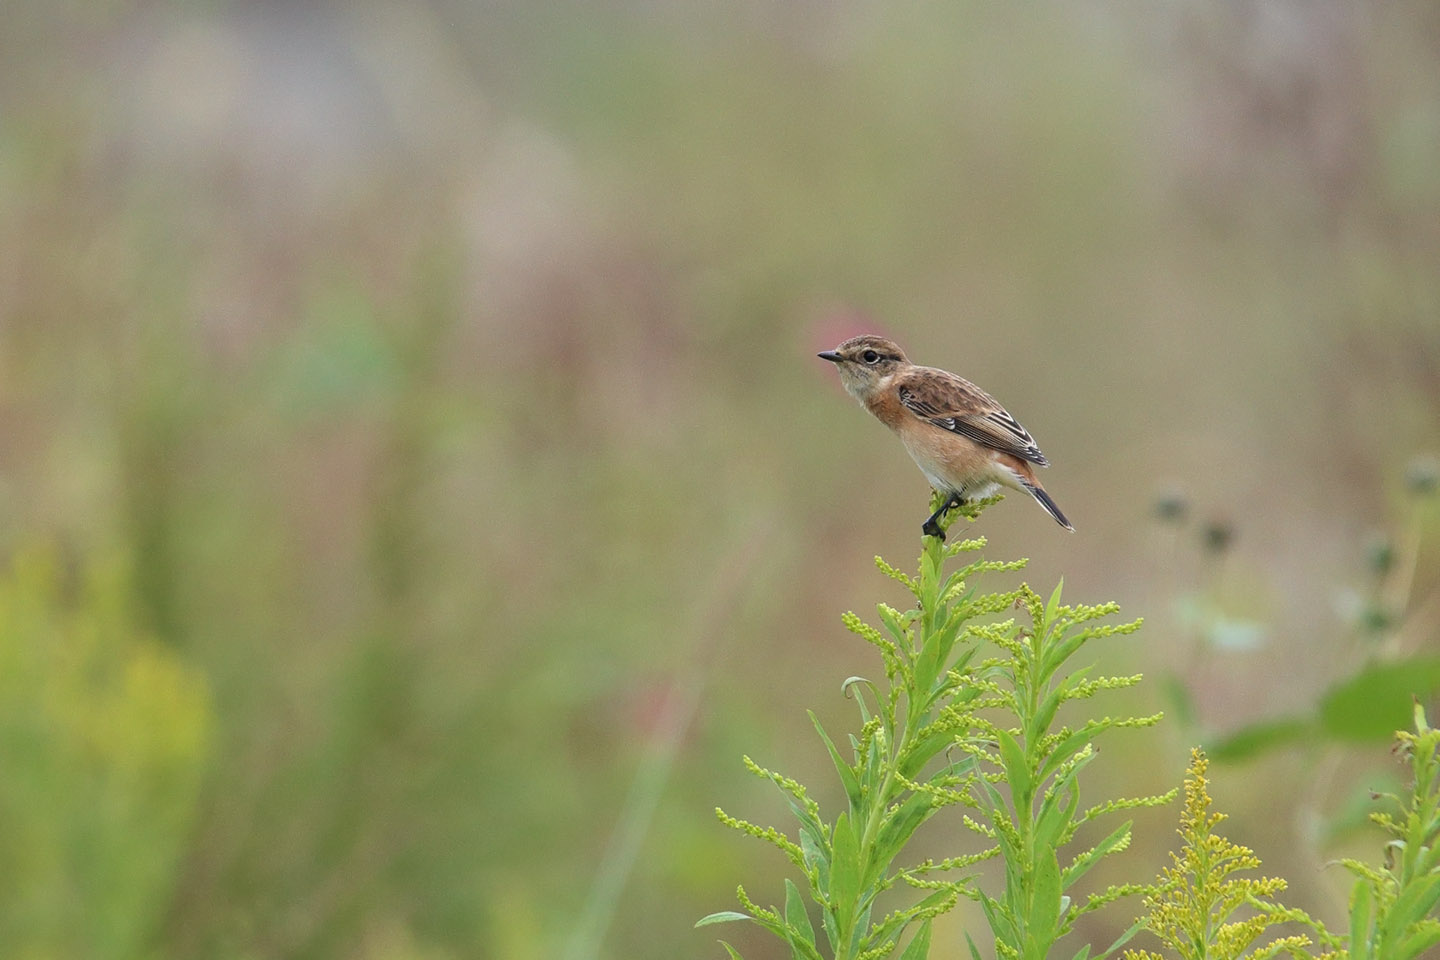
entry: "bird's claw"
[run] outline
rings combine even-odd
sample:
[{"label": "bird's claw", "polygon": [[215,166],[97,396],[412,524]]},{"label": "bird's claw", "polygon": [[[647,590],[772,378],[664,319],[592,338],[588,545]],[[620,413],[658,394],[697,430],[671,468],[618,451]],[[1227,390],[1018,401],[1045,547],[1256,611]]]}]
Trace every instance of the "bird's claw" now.
[{"label": "bird's claw", "polygon": [[946,535],[935,520],[928,520],[922,527],[922,533],[927,536],[935,537],[943,542],[946,538]]}]

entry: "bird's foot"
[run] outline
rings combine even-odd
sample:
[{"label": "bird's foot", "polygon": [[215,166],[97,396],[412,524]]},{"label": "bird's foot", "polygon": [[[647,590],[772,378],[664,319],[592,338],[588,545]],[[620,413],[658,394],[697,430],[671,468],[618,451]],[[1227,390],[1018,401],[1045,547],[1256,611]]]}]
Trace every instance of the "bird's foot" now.
[{"label": "bird's foot", "polygon": [[922,533],[927,536],[935,537],[943,542],[946,538],[945,532],[939,525],[936,520],[932,518],[924,523],[922,527]]}]

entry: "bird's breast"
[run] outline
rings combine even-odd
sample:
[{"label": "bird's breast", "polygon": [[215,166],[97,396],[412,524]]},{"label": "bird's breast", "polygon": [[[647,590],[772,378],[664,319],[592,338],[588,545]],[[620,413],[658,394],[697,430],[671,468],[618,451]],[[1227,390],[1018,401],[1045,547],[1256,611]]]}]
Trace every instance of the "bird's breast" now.
[{"label": "bird's breast", "polygon": [[904,420],[896,431],[911,457],[935,489],[956,492],[966,496],[982,495],[996,484],[1015,487],[1016,479],[1012,471],[1006,469],[995,451],[930,423],[911,417],[908,422]]},{"label": "bird's breast", "polygon": [[884,388],[873,391],[861,401],[869,412],[903,437],[905,421],[918,422],[901,404],[896,391],[886,384]]}]

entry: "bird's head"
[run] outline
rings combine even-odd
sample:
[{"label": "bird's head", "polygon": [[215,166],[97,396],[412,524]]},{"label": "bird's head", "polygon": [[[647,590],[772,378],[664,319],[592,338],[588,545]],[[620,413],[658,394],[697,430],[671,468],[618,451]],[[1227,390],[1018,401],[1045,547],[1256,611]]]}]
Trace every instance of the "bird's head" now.
[{"label": "bird's head", "polygon": [[818,357],[835,363],[846,391],[862,402],[882,386],[896,372],[910,364],[900,346],[885,338],[872,335],[864,335],[848,339],[832,350],[820,352]]}]

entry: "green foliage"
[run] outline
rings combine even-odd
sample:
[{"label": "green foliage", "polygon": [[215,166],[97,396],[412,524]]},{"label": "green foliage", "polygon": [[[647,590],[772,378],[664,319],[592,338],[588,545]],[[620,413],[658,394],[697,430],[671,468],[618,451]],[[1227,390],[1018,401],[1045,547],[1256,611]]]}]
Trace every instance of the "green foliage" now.
[{"label": "green foliage", "polygon": [[23,552],[0,582],[0,864],[0,936],[11,956],[147,958],[177,879],[179,859],[192,822],[202,768],[208,755],[211,715],[205,682],[164,648],[136,630],[127,602],[128,578],[117,570],[85,571],[78,583],[68,583],[52,553]]},{"label": "green foliage", "polygon": [[1369,664],[1352,676],[1333,685],[1320,698],[1314,715],[1260,721],[1242,728],[1213,744],[1209,750],[1218,760],[1238,761],[1281,746],[1321,742],[1338,743],[1370,742],[1391,737],[1407,720],[1407,703],[1411,698],[1433,696],[1440,688],[1440,656],[1417,655],[1396,660]]},{"label": "green foliage", "polygon": [[1249,724],[1209,743],[1208,754],[1221,762],[1245,760],[1271,750],[1299,746],[1349,746],[1386,741],[1410,723],[1410,702],[1440,695],[1440,658],[1431,653],[1410,651],[1402,640],[1406,634],[1423,636],[1427,630],[1427,610],[1435,598],[1424,589],[1422,557],[1431,490],[1423,482],[1432,469],[1429,461],[1421,457],[1410,466],[1409,497],[1394,532],[1373,538],[1365,547],[1361,567],[1367,572],[1362,585],[1353,595],[1353,633],[1368,655],[1352,673],[1324,690],[1311,710],[1288,717],[1268,718]]},{"label": "green foliage", "polygon": [[[1274,895],[1287,889],[1285,879],[1272,877],[1241,877],[1236,874],[1258,869],[1262,863],[1251,850],[1215,833],[1214,828],[1225,819],[1224,813],[1212,813],[1206,777],[1208,759],[1202,750],[1194,748],[1185,783],[1185,804],[1179,831],[1184,847],[1145,895],[1148,913],[1140,922],[1182,960],[1265,960],[1283,952],[1303,959],[1312,940],[1304,933],[1284,936],[1256,945],[1270,927],[1280,924],[1303,924],[1312,928],[1326,945],[1338,947],[1338,942],[1304,912],[1274,903]],[[1126,950],[1125,960],[1163,960],[1162,955],[1145,951]]]},{"label": "green foliage", "polygon": [[1351,897],[1348,950],[1351,960],[1411,960],[1440,944],[1440,919],[1434,915],[1440,903],[1440,780],[1440,732],[1429,727],[1423,707],[1417,701],[1413,713],[1415,732],[1396,732],[1396,751],[1409,761],[1413,778],[1411,796],[1381,795],[1391,809],[1372,813],[1369,818],[1389,834],[1383,867],[1348,859],[1341,861],[1357,878]]},{"label": "green foliage", "polygon": [[[927,538],[916,576],[906,575],[877,558],[879,570],[905,585],[916,598],[916,606],[904,613],[882,603],[877,608],[882,630],[849,613],[843,618],[845,627],[878,649],[884,666],[883,684],[852,676],[841,689],[856,700],[861,725],[843,753],[812,712],[812,721],[833,762],[845,794],[845,808],[828,821],[804,787],[745,758],[747,769],[774,782],[786,795],[799,824],[798,843],[779,832],[717,812],[723,823],[775,845],[803,873],[809,898],[819,906],[823,941],[813,931],[799,887],[787,879],[785,907],[760,908],[742,888],[737,893],[746,913],[728,911],[707,916],[697,926],[746,918],[759,924],[790,945],[793,958],[820,958],[823,944],[831,957],[873,960],[894,955],[913,925],[903,960],[926,956],[931,918],[950,909],[970,886],[970,877],[944,878],[998,853],[996,846],[969,855],[896,867],[897,858],[918,827],[943,807],[973,802],[969,791],[981,778],[974,757],[949,758],[948,751],[958,741],[967,741],[975,727],[974,709],[985,693],[980,674],[994,669],[978,666],[979,638],[971,621],[1009,607],[1017,593],[977,594],[966,582],[981,571],[1020,569],[1024,563],[974,559],[946,576],[945,560],[980,551],[986,541],[972,538],[947,546],[938,538]],[[876,916],[876,898],[897,885],[918,891],[908,904]],[[985,501],[950,513],[946,526],[961,514],[973,519]]]},{"label": "green foliage", "polygon": [[[745,766],[783,791],[798,822],[798,838],[716,811],[723,823],[775,846],[803,874],[807,896],[819,909],[823,939],[815,933],[800,886],[786,880],[784,906],[761,907],[741,887],[737,894],[744,911],[725,911],[704,917],[697,925],[752,920],[789,945],[792,958],[880,960],[903,948],[902,960],[920,960],[928,954],[931,920],[965,896],[981,902],[1001,956],[1040,960],[1080,916],[1139,888],[1109,888],[1072,910],[1068,893],[1101,858],[1125,849],[1131,836],[1128,821],[1062,864],[1058,854],[1085,825],[1114,811],[1166,802],[1173,795],[1110,800],[1081,809],[1078,777],[1095,755],[1094,740],[1112,728],[1150,726],[1160,716],[1090,719],[1073,728],[1056,721],[1062,705],[1137,683],[1140,677],[1091,677],[1089,668],[1068,669],[1069,661],[1093,639],[1134,632],[1140,623],[1099,624],[1116,606],[1062,606],[1058,587],[1047,604],[1028,586],[982,594],[971,583],[981,572],[1019,570],[1025,563],[972,559],[946,574],[946,561],[979,551],[986,541],[974,538],[946,546],[940,538],[926,537],[917,573],[911,577],[877,558],[879,569],[911,591],[916,606],[903,612],[878,604],[880,629],[847,612],[845,626],[877,649],[884,666],[883,683],[852,676],[841,689],[855,698],[861,727],[844,752],[811,714],[844,790],[845,808],[828,820],[803,785],[745,759]],[[969,809],[960,820],[983,840],[979,851],[897,867],[896,863],[917,828],[937,812],[952,805]],[[998,855],[1005,863],[1005,890],[993,897],[959,871]],[[903,905],[879,914],[876,900],[899,885],[919,892]],[[1028,614],[1028,627],[989,618],[1018,606]],[[988,501],[958,511],[972,520]]]},{"label": "green foliage", "polygon": [[[977,791],[988,823],[966,822],[974,831],[999,842],[1007,878],[1001,897],[978,894],[1001,957],[1043,960],[1056,940],[1071,930],[1077,918],[1141,888],[1132,885],[1111,887],[1072,909],[1069,891],[1101,858],[1124,850],[1129,845],[1131,821],[1125,821],[1062,865],[1059,854],[1086,824],[1116,811],[1166,803],[1176,794],[1112,799],[1082,808],[1078,775],[1094,759],[1096,738],[1115,728],[1153,726],[1162,716],[1090,718],[1074,727],[1057,723],[1058,710],[1066,702],[1088,700],[1103,691],[1134,686],[1141,676],[1091,677],[1091,667],[1072,668],[1069,662],[1092,640],[1135,632],[1142,621],[1108,625],[1097,621],[1119,611],[1117,604],[1062,606],[1060,585],[1046,601],[1024,584],[1014,595],[1014,603],[1026,612],[1030,625],[1019,629],[1013,620],[972,629],[1007,655],[984,662],[986,692],[979,705],[997,709],[1004,722],[985,717],[977,722],[981,736],[962,745],[987,769]],[[1008,799],[995,784],[1008,783]]]}]

